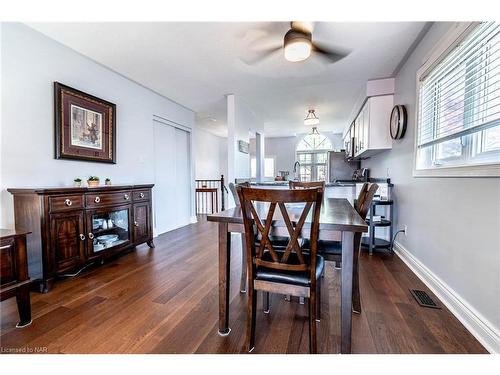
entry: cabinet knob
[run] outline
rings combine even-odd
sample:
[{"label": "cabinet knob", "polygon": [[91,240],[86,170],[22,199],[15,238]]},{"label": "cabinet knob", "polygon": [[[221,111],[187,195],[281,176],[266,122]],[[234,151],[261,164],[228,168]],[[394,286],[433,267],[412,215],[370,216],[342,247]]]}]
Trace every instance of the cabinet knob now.
[{"label": "cabinet knob", "polygon": [[136,221],[134,221],[134,226],[137,227],[139,226],[139,223]]},{"label": "cabinet knob", "polygon": [[130,198],[129,194],[124,194],[124,198],[125,200],[129,200]]},{"label": "cabinet knob", "polygon": [[92,233],[88,233],[89,240],[90,239],[94,239],[94,234]]},{"label": "cabinet knob", "polygon": [[144,198],[145,194],[144,196],[144,193],[141,192],[139,195],[140,198]]},{"label": "cabinet knob", "polygon": [[66,199],[64,202],[66,206],[70,206],[72,205],[72,201],[70,199]]},{"label": "cabinet knob", "polygon": [[100,201],[100,197],[98,196],[96,196],[94,200],[95,203],[99,203]]},{"label": "cabinet knob", "polygon": [[80,234],[79,236],[81,241],[84,241],[86,237],[85,236],[84,234]]}]

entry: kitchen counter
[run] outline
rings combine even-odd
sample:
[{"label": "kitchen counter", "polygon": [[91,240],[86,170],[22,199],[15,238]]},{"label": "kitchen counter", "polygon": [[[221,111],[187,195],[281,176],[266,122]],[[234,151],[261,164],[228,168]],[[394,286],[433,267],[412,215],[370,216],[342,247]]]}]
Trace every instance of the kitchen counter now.
[{"label": "kitchen counter", "polygon": [[287,186],[289,185],[289,181],[264,181],[262,182],[251,182],[250,185],[255,186]]},{"label": "kitchen counter", "polygon": [[[271,186],[269,187],[278,186],[286,186],[290,185],[288,180],[286,181],[275,181],[253,182],[249,183],[253,186]],[[329,182],[324,185],[327,187],[355,187],[356,182]]]}]

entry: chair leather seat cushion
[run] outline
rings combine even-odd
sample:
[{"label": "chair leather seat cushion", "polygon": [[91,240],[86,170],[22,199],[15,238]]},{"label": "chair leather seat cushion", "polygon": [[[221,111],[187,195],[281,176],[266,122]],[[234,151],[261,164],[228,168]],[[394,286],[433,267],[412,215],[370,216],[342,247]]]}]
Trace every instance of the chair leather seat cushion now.
[{"label": "chair leather seat cushion", "polygon": [[[317,253],[321,255],[336,255],[341,256],[342,252],[342,241],[320,240],[319,239],[317,249]],[[310,243],[309,239],[305,239],[304,242],[303,246],[306,250],[310,248]]]},{"label": "chair leather seat cushion", "polygon": [[[261,266],[256,267],[256,280],[260,280],[280,283],[303,286],[310,286],[309,276],[309,272],[303,271],[292,271],[278,270]],[[317,255],[316,262],[316,279],[320,278],[324,268],[324,261],[323,256]],[[300,264],[297,256],[295,252],[292,252],[287,262],[289,264]],[[272,261],[272,258],[268,250],[262,255],[262,260],[268,261]],[[308,262],[308,255],[305,253],[306,262]],[[279,253],[280,258],[283,253]]]}]

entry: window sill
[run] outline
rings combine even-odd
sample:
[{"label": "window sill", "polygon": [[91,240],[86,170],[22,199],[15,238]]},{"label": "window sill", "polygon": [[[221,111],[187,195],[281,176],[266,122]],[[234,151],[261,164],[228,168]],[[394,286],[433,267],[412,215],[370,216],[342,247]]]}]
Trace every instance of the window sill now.
[{"label": "window sill", "polygon": [[413,170],[413,177],[419,178],[420,177],[500,177],[500,164],[486,164],[484,165],[469,165],[465,166],[445,167],[434,168]]}]

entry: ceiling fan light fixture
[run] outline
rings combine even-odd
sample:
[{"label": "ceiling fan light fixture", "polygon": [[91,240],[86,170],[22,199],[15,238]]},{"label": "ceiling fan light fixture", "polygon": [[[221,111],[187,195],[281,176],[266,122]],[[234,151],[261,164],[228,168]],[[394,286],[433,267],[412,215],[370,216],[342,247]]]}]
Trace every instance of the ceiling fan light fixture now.
[{"label": "ceiling fan light fixture", "polygon": [[315,111],[314,109],[310,109],[305,119],[304,120],[304,125],[311,126],[313,126],[319,124],[319,118],[316,116]]},{"label": "ceiling fan light fixture", "polygon": [[311,43],[306,39],[302,40],[295,40],[287,44],[284,48],[284,53],[285,59],[291,62],[297,62],[305,60],[310,56],[311,52]]},{"label": "ceiling fan light fixture", "polygon": [[311,35],[310,33],[300,31],[294,29],[290,29],[286,34],[284,40],[284,55],[286,60],[293,62],[297,62],[305,60],[311,55],[312,48]]}]

